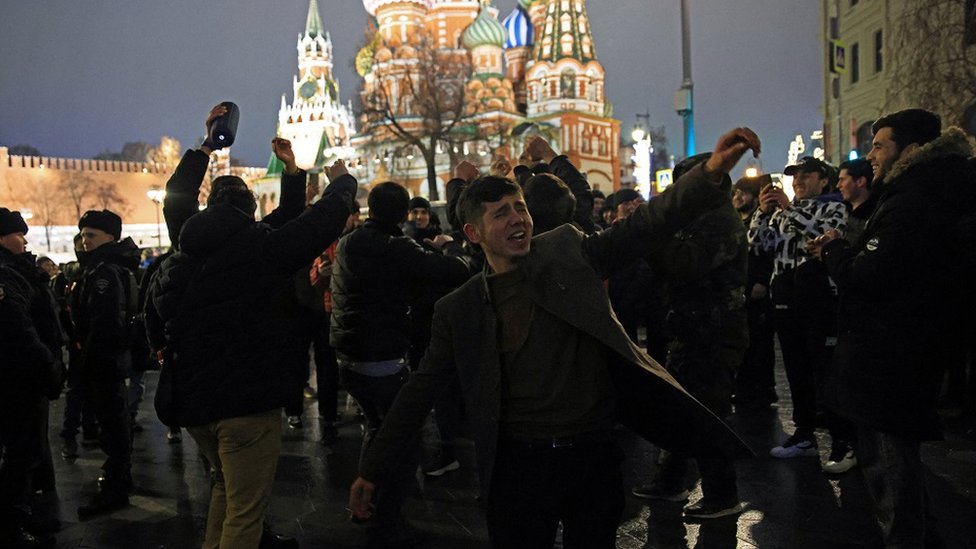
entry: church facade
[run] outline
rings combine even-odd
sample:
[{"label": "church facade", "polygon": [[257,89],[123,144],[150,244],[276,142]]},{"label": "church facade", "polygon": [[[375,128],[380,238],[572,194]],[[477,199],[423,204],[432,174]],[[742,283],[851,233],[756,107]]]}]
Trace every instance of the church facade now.
[{"label": "church facade", "polygon": [[[593,187],[608,191],[620,187],[620,122],[613,119],[605,93],[605,71],[599,63],[584,0],[519,0],[517,7],[501,21],[492,0],[364,0],[373,40],[358,53],[356,67],[363,79],[363,103],[367,111],[378,95],[384,100],[382,116],[360,116],[360,134],[352,141],[361,154],[357,167],[364,182],[390,178],[403,182],[417,194],[431,195],[425,154],[432,156],[439,187],[447,182],[451,166],[460,159],[472,160],[486,168],[496,154],[516,158],[526,138],[541,134],[583,170]],[[431,105],[420,104],[429,93],[417,83],[418,73],[424,73],[425,59],[433,57],[444,63],[467,63],[469,70],[445,75],[464,74],[463,103],[445,101],[441,131],[436,139],[431,138]],[[422,136],[426,141],[413,146],[403,134]]]}]

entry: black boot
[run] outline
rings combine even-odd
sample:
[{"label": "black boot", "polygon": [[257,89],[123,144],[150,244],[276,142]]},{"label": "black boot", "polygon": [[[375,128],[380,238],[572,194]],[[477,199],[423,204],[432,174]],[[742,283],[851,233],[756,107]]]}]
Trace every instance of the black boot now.
[{"label": "black boot", "polygon": [[0,546],[9,549],[30,549],[53,548],[56,540],[52,537],[37,537],[29,533],[23,528],[19,527],[0,533]]},{"label": "black boot", "polygon": [[125,491],[115,490],[107,490],[103,489],[92,497],[87,505],[83,505],[78,508],[78,516],[80,520],[87,520],[96,516],[110,513],[128,506],[129,502],[128,496]]},{"label": "black boot", "polygon": [[273,532],[267,523],[265,523],[263,529],[262,537],[259,545],[259,549],[299,549],[298,540]]}]

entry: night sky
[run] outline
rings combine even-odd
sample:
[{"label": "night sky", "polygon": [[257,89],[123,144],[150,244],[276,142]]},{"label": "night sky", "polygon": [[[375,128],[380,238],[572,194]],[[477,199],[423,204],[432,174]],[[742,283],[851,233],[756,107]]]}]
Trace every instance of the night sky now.
[{"label": "night sky", "polygon": [[[30,144],[47,156],[88,158],[103,151],[119,151],[127,140],[157,143],[163,134],[178,138],[186,149],[204,134],[203,122],[211,106],[223,100],[234,100],[241,108],[240,134],[231,153],[253,167],[266,165],[283,92],[291,103],[291,81],[297,70],[296,40],[304,27],[309,0],[242,1],[238,0],[52,0],[34,1],[2,0],[0,12],[0,145]],[[692,0],[692,52],[699,151],[710,149],[721,131],[739,125],[753,126],[764,140],[763,168],[781,171],[789,143],[798,132],[806,136],[822,126],[820,108],[823,100],[820,3],[812,0]],[[587,5],[599,58],[607,70],[607,92],[628,137],[640,113],[650,112],[652,125],[666,125],[672,153],[682,153],[681,122],[672,107],[672,94],[681,82],[680,0],[588,0]],[[352,98],[361,83],[350,62],[361,45],[367,15],[359,0],[319,0],[321,17],[334,42],[336,70],[343,102]],[[515,0],[495,0],[503,19],[515,5]]]}]

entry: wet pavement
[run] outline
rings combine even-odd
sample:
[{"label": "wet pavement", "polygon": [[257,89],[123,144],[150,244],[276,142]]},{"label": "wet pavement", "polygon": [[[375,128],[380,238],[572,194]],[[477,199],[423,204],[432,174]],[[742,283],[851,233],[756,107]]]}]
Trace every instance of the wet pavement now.
[{"label": "wet pavement", "polygon": [[[764,412],[736,413],[728,419],[759,456],[736,462],[740,496],[747,509],[739,516],[712,520],[700,525],[682,523],[680,503],[648,503],[629,494],[629,486],[649,482],[656,449],[625,431],[619,433],[627,458],[624,464],[627,503],[616,546],[621,549],[732,548],[794,549],[872,548],[877,532],[868,512],[867,495],[858,469],[831,479],[819,467],[829,451],[827,442],[820,438],[820,461],[811,457],[783,461],[768,457],[768,449],[784,439],[784,426],[791,431],[788,389],[780,366],[777,372],[780,405]],[[138,420],[145,430],[135,435],[133,466],[135,488],[129,508],[85,522],[77,520],[77,508],[94,488],[104,456],[97,448],[81,448],[79,459],[68,461],[59,458],[58,425],[52,425],[51,439],[58,485],[57,493],[39,497],[39,502],[60,516],[57,548],[146,549],[200,547],[209,499],[209,475],[192,439],[184,432],[182,444],[167,443],[165,428],[156,421],[151,402],[156,375],[149,374],[147,397]],[[314,400],[305,400],[304,429],[285,429],[285,441],[269,512],[270,521],[278,532],[297,538],[303,548],[348,548],[365,546],[364,527],[349,523],[346,508],[348,488],[355,476],[361,430],[354,408],[345,406],[343,392],[339,408],[343,413],[339,440],[331,449],[319,445],[319,423]],[[472,443],[462,440],[457,454],[463,468],[433,480],[420,478],[421,488],[407,503],[406,516],[425,541],[417,546],[432,549],[477,549],[489,547],[478,495]],[[960,435],[961,429],[949,429],[945,441],[923,445],[923,455],[930,471],[928,478],[939,530],[950,548],[976,548],[976,443]],[[63,400],[52,404],[52,423],[60,423]],[[698,488],[689,499],[694,502],[701,494]]]}]

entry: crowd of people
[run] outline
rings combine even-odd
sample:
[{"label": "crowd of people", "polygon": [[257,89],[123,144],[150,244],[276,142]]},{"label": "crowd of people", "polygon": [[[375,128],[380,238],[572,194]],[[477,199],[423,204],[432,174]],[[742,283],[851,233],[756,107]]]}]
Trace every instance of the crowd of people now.
[{"label": "crowd of people", "polygon": [[[614,548],[625,497],[617,430],[622,425],[661,448],[649,484],[630,488],[636,498],[684,502],[699,481],[703,498],[683,507],[686,521],[703,521],[741,513],[734,461],[755,454],[722,420],[732,413],[768,410],[778,399],[773,380],[777,339],[792,397],[793,431],[768,454],[780,460],[818,457],[817,429],[824,429],[832,445],[822,471],[832,476],[859,470],[864,477],[884,548],[940,547],[925,486],[920,443],[941,437],[939,408],[972,406],[971,339],[972,275],[976,273],[976,169],[970,138],[929,112],[910,108],[878,119],[868,157],[833,166],[812,156],[786,167],[793,193],[767,175],[731,181],[729,173],[746,153],[761,153],[760,137],[746,127],[721,135],[713,151],[686,159],[674,168],[675,186],[647,201],[631,188],[606,196],[592,189],[578,167],[539,137],[529,138],[518,159],[496,159],[485,174],[466,160],[455,166],[444,221],[428,201],[395,182],[377,182],[367,194],[367,218],[360,222],[359,184],[340,160],[326,170],[326,188],[297,165],[290,141],[275,138],[271,149],[283,166],[279,207],[258,222],[256,198],[241,178],[214,178],[203,211],[198,206],[215,143],[187,151],[167,184],[163,211],[173,248],[144,262],[117,213],[89,210],[78,221],[77,262],[61,266],[27,252],[28,225],[18,211],[0,208],[0,547],[53,547],[56,522],[32,515],[32,494],[57,488],[48,435],[50,401],[65,397],[59,457],[71,461],[96,442],[106,457],[96,491],[76,511],[83,521],[129,506],[133,438],[147,370],[160,370],[154,406],[171,442],[180,443],[184,428],[210,466],[212,479],[204,549],[298,547],[298,541],[273,532],[265,518],[286,428],[302,429],[303,398],[317,397],[323,446],[335,444],[339,386],[354,399],[365,423],[357,479],[350,479],[349,509],[372,547],[402,547],[415,536],[401,509],[418,471],[438,477],[462,467],[454,450],[459,436],[472,439],[490,543],[499,548],[551,548],[561,527],[564,548]],[[420,432],[432,415],[440,440],[436,456],[422,456]],[[207,128],[227,110],[219,104],[207,115]],[[310,351],[317,382],[309,385]]]}]

